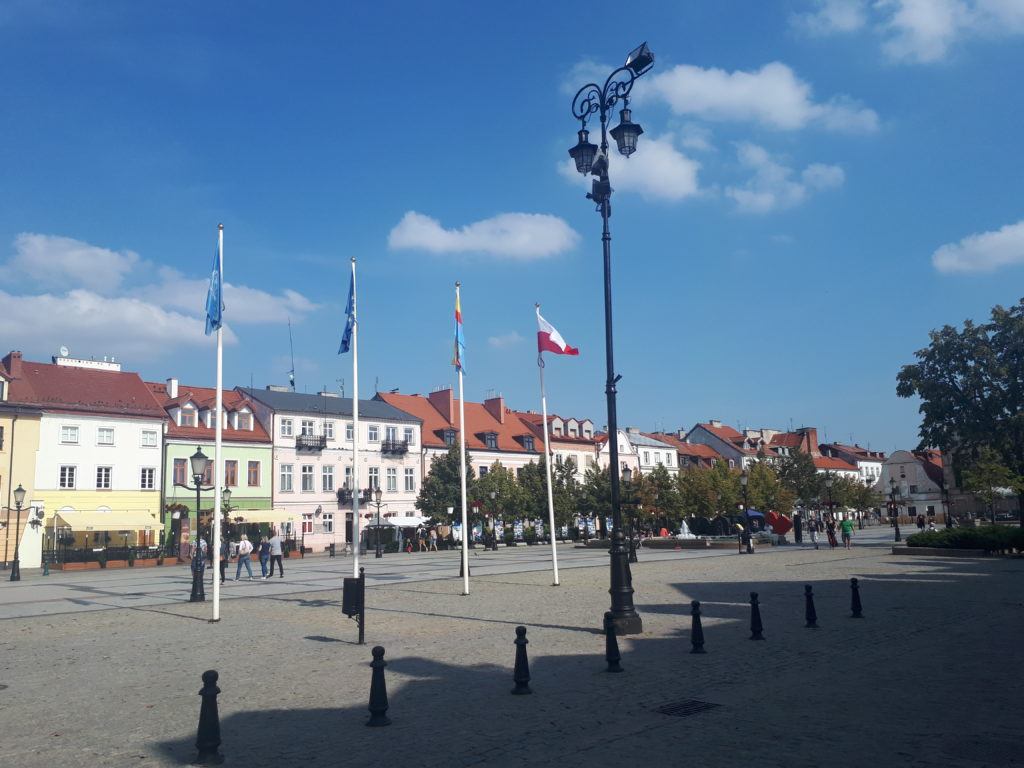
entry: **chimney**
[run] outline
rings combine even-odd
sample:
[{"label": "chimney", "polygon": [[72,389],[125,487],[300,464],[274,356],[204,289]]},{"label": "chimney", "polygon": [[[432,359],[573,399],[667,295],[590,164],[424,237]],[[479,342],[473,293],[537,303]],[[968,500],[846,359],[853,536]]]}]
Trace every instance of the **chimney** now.
[{"label": "chimney", "polygon": [[168,397],[172,399],[178,397],[178,380],[175,378],[168,378],[166,381],[166,386]]},{"label": "chimney", "polygon": [[801,450],[809,454],[814,458],[818,458],[822,455],[819,448],[817,433],[816,428],[810,427],[805,427],[798,430],[802,435]]},{"label": "chimney", "polygon": [[433,407],[438,410],[444,419],[450,423],[454,424],[454,408],[453,391],[451,387],[432,392],[428,396],[428,400]]},{"label": "chimney", "polygon": [[505,409],[502,395],[489,398],[484,401],[484,406],[488,413],[494,417],[501,424],[505,424]]},{"label": "chimney", "polygon": [[721,421],[716,419],[712,419],[711,421],[710,419],[710,425],[714,428],[720,428],[722,427],[722,423]]},{"label": "chimney", "polygon": [[11,351],[8,355],[3,358],[2,362],[4,367],[7,371],[11,378],[20,378],[22,374],[22,353],[19,351]]}]

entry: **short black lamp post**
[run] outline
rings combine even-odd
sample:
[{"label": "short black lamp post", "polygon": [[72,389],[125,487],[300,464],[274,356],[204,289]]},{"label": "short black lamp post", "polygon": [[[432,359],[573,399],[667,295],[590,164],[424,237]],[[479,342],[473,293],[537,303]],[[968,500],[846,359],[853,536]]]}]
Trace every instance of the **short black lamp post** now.
[{"label": "short black lamp post", "polygon": [[627,466],[622,469],[622,480],[625,485],[630,498],[630,514],[628,556],[628,563],[637,563],[638,561],[635,534],[635,514],[633,510],[635,502],[632,498],[632,486],[631,488],[632,470]]},{"label": "short black lamp post", "polygon": [[897,500],[897,482],[894,478],[890,477],[890,502],[892,510],[892,516],[895,533],[894,542],[901,542],[901,536],[898,517],[899,511]]},{"label": "short black lamp post", "polygon": [[827,492],[829,514],[833,522],[835,522],[835,514],[832,493],[832,489],[834,481],[834,477],[832,473],[826,473],[825,484]]},{"label": "short black lamp post", "polygon": [[201,492],[206,491],[212,491],[214,487],[204,487],[202,483],[210,464],[210,460],[197,445],[196,453],[189,458],[193,481],[193,486],[175,482],[175,486],[190,490],[194,489],[196,494],[196,542],[192,555],[192,590],[189,598],[190,602],[205,602],[204,580],[205,558],[201,544],[202,540],[200,525]]},{"label": "short black lamp post", "polygon": [[742,487],[744,516],[745,529],[744,536],[747,554],[753,554],[751,522],[749,511],[748,496],[748,487],[749,475],[748,470],[744,469],[740,475],[740,482]]},{"label": "short black lamp post", "polygon": [[382,490],[378,485],[374,491],[374,504],[377,510],[376,541],[375,558],[382,558],[383,554],[381,539],[381,509],[383,505],[382,500]]},{"label": "short black lamp post", "polygon": [[[865,510],[860,510],[858,517],[858,528],[863,531],[864,525],[864,516],[866,512]],[[872,478],[868,477],[864,481],[866,488],[870,488],[872,485]]]},{"label": "short black lamp post", "polygon": [[[628,158],[636,149],[637,141],[643,130],[638,124],[632,122],[628,98],[635,80],[653,68],[654,57],[645,42],[629,54],[624,65],[614,70],[602,85],[588,83],[578,90],[572,101],[572,115],[581,123],[577,143],[569,152],[579,173],[594,176],[587,198],[595,203],[602,220],[606,363],[606,396],[607,400],[611,501],[613,528],[610,549],[610,587],[612,620],[618,635],[642,633],[642,620],[634,608],[633,590],[623,532],[619,493],[616,389],[619,378],[614,368],[611,278],[611,238],[609,226],[611,187],[609,175],[608,134],[615,140],[620,154]],[[601,135],[600,148],[589,142],[587,120],[595,114],[599,116]],[[621,101],[620,124],[609,132],[608,123],[610,113]]]},{"label": "short black lamp post", "polygon": [[20,581],[20,516],[26,493],[25,489],[20,485],[13,491],[16,513],[16,523],[15,544],[14,559],[12,565],[10,577],[10,581]]},{"label": "short black lamp post", "polygon": [[496,501],[497,493],[496,491],[492,490],[489,495],[491,500],[492,516],[492,538],[491,547],[493,551],[498,552],[498,539],[499,535],[498,522],[498,513]]}]

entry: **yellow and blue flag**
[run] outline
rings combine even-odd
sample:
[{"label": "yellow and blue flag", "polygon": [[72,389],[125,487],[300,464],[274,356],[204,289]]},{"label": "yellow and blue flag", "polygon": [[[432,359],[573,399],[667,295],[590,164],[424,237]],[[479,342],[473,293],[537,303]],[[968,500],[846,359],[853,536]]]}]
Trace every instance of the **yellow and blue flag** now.
[{"label": "yellow and blue flag", "polygon": [[459,291],[457,286],[456,292],[455,315],[455,331],[454,354],[452,362],[456,369],[465,373],[464,362],[465,344],[463,330],[463,322],[462,317]]}]

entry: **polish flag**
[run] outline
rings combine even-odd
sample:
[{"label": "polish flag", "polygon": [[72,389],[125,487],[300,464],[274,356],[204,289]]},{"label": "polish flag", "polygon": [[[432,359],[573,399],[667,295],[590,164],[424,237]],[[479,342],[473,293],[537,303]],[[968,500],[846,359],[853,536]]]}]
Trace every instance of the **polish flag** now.
[{"label": "polish flag", "polygon": [[548,351],[556,354],[560,354],[576,356],[579,355],[579,349],[568,345],[558,331],[540,315],[539,306],[536,311],[539,329],[538,332],[538,352]]}]

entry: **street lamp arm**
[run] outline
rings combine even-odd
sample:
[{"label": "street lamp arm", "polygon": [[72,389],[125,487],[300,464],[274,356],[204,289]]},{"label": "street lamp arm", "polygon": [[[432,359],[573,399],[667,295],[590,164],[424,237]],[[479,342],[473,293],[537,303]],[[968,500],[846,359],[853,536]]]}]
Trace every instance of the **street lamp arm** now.
[{"label": "street lamp arm", "polygon": [[572,103],[572,113],[575,118],[585,123],[591,115],[600,112],[602,118],[606,118],[608,113],[618,101],[626,99],[630,93],[637,76],[631,69],[625,66],[621,66],[612,72],[606,80],[603,87],[593,83],[585,84],[576,94]]},{"label": "street lamp arm", "polygon": [[[173,483],[174,487],[180,487],[187,490],[192,491],[197,491],[197,486],[193,485],[187,485],[179,483]],[[212,491],[216,489],[212,485],[211,487],[198,486],[198,491]]]}]

